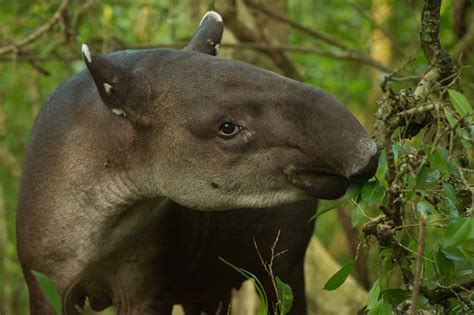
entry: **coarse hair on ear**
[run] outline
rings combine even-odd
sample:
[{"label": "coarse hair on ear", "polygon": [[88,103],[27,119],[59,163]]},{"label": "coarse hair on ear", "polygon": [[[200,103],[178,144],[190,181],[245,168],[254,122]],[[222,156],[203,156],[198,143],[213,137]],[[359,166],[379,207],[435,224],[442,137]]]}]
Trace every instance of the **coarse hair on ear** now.
[{"label": "coarse hair on ear", "polygon": [[185,50],[194,51],[212,55],[217,55],[219,45],[221,41],[224,28],[222,17],[218,13],[213,11],[208,11],[203,17],[197,30],[193,36],[190,42],[184,49]]},{"label": "coarse hair on ear", "polygon": [[86,44],[82,44],[82,53],[85,64],[94,81],[100,96],[105,105],[115,114],[121,116],[127,117],[127,109],[125,105],[131,89],[131,80],[132,75],[121,67],[105,57],[96,55]]}]

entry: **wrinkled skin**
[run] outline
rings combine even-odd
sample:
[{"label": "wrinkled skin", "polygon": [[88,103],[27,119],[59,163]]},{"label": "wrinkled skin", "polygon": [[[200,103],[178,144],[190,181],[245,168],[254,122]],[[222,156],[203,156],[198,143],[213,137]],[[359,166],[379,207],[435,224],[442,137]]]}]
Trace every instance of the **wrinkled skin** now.
[{"label": "wrinkled skin", "polygon": [[104,57],[94,55],[86,45],[82,49],[87,69],[67,81],[53,93],[41,110],[34,125],[23,171],[17,215],[18,252],[30,293],[31,314],[52,314],[52,308],[46,301],[31,273],[34,269],[50,277],[61,293],[64,314],[78,314],[87,297],[92,308],[98,311],[114,304],[119,314],[170,314],[172,304],[184,304],[187,314],[214,313],[221,303],[226,310],[232,288],[239,286],[243,279],[238,273],[218,260],[218,256],[254,273],[264,284],[271,300],[275,301],[272,287],[255,250],[254,239],[266,260],[277,233],[282,230],[277,249],[289,251],[276,260],[274,273],[293,288],[295,298],[291,314],[304,314],[306,310],[304,295],[303,258],[313,227],[306,222],[314,214],[317,198],[333,199],[341,196],[352,181],[370,178],[375,170],[377,157],[375,145],[354,117],[333,97],[326,92],[241,62],[213,57],[222,34],[222,22],[216,13],[208,13],[187,49],[180,51],[157,49],[117,52]]}]

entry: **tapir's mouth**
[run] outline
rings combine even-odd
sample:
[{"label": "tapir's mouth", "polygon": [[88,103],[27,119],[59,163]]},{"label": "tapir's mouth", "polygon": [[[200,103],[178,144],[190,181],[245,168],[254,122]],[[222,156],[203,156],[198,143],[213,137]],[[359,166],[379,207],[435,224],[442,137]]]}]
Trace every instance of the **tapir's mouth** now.
[{"label": "tapir's mouth", "polygon": [[285,169],[285,173],[292,184],[302,189],[309,197],[320,199],[336,199],[343,196],[351,181],[345,177],[338,174],[330,170],[314,168],[303,168],[299,169],[293,166],[291,166]]}]

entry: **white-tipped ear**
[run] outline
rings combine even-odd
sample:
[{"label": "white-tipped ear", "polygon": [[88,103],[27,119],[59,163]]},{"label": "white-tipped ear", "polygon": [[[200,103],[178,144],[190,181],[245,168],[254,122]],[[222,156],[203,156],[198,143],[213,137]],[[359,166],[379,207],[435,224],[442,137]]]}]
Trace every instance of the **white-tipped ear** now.
[{"label": "white-tipped ear", "polygon": [[214,11],[208,11],[202,18],[199,24],[199,26],[201,26],[205,19],[208,18],[212,18],[215,22],[220,23],[224,22],[221,16],[221,15]]},{"label": "white-tipped ear", "polygon": [[119,64],[108,58],[96,55],[86,44],[82,44],[82,54],[87,68],[94,81],[100,96],[105,105],[111,109],[114,114],[126,117],[126,108],[121,108],[126,104],[130,97],[130,91],[134,90],[134,85],[132,81],[132,75]]},{"label": "white-tipped ear", "polygon": [[213,11],[208,11],[203,17],[196,32],[190,42],[185,48],[185,50],[194,51],[212,55],[216,55],[218,47],[221,41],[224,28],[222,17],[218,13]]},{"label": "white-tipped ear", "polygon": [[89,63],[93,62],[92,61],[91,53],[89,48],[86,44],[82,44],[82,53],[85,60]]}]

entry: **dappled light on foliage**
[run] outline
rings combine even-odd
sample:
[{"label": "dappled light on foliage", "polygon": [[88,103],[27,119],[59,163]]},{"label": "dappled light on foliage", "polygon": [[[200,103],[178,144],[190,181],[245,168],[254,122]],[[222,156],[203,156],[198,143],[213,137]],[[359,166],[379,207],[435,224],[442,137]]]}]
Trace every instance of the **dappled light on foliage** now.
[{"label": "dappled light on foliage", "polygon": [[[380,152],[377,174],[366,183],[351,186],[340,200],[322,201],[312,220],[316,221],[315,235],[323,246],[310,246],[330,257],[323,260],[334,273],[325,279],[318,279],[318,286],[306,283],[315,292],[307,292],[309,310],[318,311],[318,295],[324,296],[328,305],[339,292],[351,293],[342,286],[350,286],[358,300],[342,307],[348,315],[364,309],[369,314],[413,313],[417,310],[435,311],[441,314],[468,314],[473,312],[474,262],[473,178],[474,112],[474,8],[465,0],[441,1],[378,0],[330,1],[317,0],[259,1],[255,0],[231,1],[152,0],[128,1],[48,1],[36,2],[21,0],[0,7],[0,222],[0,314],[26,314],[28,310],[28,295],[16,252],[15,213],[22,162],[34,119],[48,96],[61,82],[85,69],[80,48],[84,42],[102,55],[115,50],[155,47],[182,49],[189,40],[203,13],[212,8],[223,16],[226,27],[224,39],[219,49],[219,56],[244,60],[329,91],[350,109],[377,142]],[[267,296],[253,272],[222,259],[232,269],[255,284],[260,304],[259,314],[271,313],[286,314],[292,308],[293,290],[268,267],[280,305],[268,305]],[[35,274],[57,310],[60,302],[53,286],[43,274]],[[317,256],[308,255],[307,261],[318,262]],[[363,297],[365,308],[357,304]],[[262,259],[266,270],[270,263]]]}]

